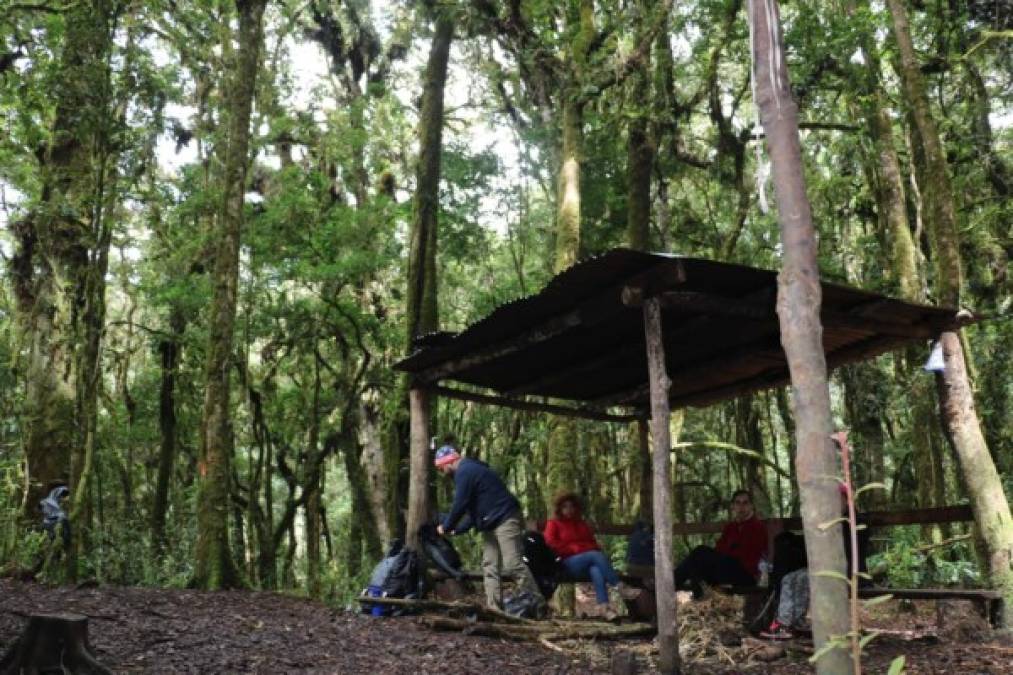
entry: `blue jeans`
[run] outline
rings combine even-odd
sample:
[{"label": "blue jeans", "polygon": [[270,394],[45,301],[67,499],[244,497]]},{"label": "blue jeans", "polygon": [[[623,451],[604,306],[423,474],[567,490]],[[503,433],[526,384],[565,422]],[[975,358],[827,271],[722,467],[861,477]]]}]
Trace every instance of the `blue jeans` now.
[{"label": "blue jeans", "polygon": [[562,560],[562,565],[570,576],[577,580],[590,579],[594,586],[597,602],[603,604],[609,602],[607,586],[618,586],[619,577],[602,551],[598,550],[593,550],[568,557]]}]

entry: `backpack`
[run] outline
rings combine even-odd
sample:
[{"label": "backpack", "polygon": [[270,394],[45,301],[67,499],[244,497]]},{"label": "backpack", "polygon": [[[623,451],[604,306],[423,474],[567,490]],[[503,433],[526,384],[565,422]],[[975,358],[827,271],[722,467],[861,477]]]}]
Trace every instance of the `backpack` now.
[{"label": "backpack", "polygon": [[546,600],[551,598],[558,585],[558,574],[560,567],[558,557],[546,543],[542,534],[536,531],[527,531],[524,536],[523,559],[536,581],[542,594]]},{"label": "backpack", "polygon": [[[383,597],[412,599],[422,596],[423,587],[420,561],[417,552],[406,549],[399,540],[395,540],[387,554],[374,569],[367,588],[362,594],[371,597]],[[389,607],[364,603],[362,611],[371,613],[375,616],[390,614],[399,615],[405,611],[392,611]]]},{"label": "backpack", "polygon": [[545,600],[529,592],[520,592],[516,594],[505,598],[503,606],[503,612],[512,616],[522,618],[538,619],[543,618],[546,610],[546,604]]},{"label": "backpack", "polygon": [[419,528],[419,539],[426,556],[442,571],[454,578],[459,579],[464,576],[461,558],[449,539],[438,534],[435,524],[426,524]]},{"label": "backpack", "polygon": [[633,565],[654,566],[654,534],[650,526],[642,521],[637,521],[634,525],[633,529],[628,538],[628,542],[626,558],[627,563]]}]

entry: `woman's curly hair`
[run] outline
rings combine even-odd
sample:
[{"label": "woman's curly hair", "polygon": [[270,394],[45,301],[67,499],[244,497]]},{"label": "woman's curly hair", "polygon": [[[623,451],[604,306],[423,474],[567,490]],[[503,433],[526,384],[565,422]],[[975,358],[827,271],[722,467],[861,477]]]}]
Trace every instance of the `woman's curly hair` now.
[{"label": "woman's curly hair", "polygon": [[562,491],[555,496],[554,501],[554,512],[557,517],[561,516],[562,508],[566,502],[572,503],[579,514],[583,509],[582,499],[575,493],[571,491]]}]

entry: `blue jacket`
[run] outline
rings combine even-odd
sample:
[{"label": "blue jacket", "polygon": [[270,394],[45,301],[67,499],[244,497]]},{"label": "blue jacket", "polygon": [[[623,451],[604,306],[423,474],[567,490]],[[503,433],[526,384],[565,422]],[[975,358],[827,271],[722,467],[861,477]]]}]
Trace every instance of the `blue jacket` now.
[{"label": "blue jacket", "polygon": [[462,517],[467,513],[470,517],[476,529],[480,531],[493,530],[508,517],[520,510],[519,502],[508,490],[498,475],[485,463],[475,459],[463,458],[459,463],[454,474],[455,490],[454,502],[443,524],[445,530],[452,531]]}]

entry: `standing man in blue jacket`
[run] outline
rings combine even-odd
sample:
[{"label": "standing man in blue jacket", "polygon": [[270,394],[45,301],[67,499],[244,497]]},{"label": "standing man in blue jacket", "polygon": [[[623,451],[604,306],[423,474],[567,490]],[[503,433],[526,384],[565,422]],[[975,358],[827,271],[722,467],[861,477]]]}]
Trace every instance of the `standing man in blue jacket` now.
[{"label": "standing man in blue jacket", "polygon": [[453,445],[445,445],[436,450],[435,465],[440,472],[453,477],[455,485],[455,497],[450,512],[437,529],[440,534],[453,534],[458,523],[465,514],[469,515],[475,527],[483,535],[483,570],[486,599],[489,607],[502,609],[501,574],[510,574],[515,581],[519,591],[531,593],[536,599],[542,599],[537,583],[523,560],[523,544],[524,528],[519,502],[508,490],[498,475],[482,461],[462,457]]}]

